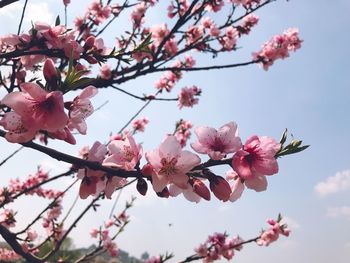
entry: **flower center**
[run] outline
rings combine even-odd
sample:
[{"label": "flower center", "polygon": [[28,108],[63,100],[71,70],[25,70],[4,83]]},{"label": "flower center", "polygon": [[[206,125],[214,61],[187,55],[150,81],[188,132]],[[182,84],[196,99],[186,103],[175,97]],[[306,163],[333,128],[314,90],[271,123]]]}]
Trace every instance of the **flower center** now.
[{"label": "flower center", "polygon": [[167,160],[166,158],[162,158],[161,161],[162,167],[160,171],[159,172],[160,174],[164,174],[168,176],[177,172],[177,168],[175,166],[177,162],[177,159],[175,158],[170,159],[172,160]]}]

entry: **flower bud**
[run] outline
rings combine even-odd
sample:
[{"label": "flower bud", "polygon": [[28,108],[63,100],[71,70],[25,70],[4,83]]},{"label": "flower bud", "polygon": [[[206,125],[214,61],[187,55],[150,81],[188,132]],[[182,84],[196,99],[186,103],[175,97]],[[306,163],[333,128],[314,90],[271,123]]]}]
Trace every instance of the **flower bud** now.
[{"label": "flower bud", "polygon": [[138,179],[136,187],[138,192],[142,195],[145,196],[147,192],[148,186],[146,180],[142,179],[144,178],[139,178],[141,179]]},{"label": "flower bud", "polygon": [[231,189],[229,184],[223,177],[219,176],[213,176],[209,178],[210,184],[210,188],[211,190],[218,199],[223,201],[225,202],[229,200],[231,193]]},{"label": "flower bud", "polygon": [[210,201],[211,197],[210,192],[206,185],[200,180],[195,178],[194,178],[188,182],[192,185],[193,189],[193,191],[198,195],[208,201]]},{"label": "flower bud", "polygon": [[57,82],[58,78],[57,70],[56,69],[54,63],[51,59],[46,59],[43,69],[43,73],[45,80],[51,84]]},{"label": "flower bud", "polygon": [[162,198],[169,198],[170,194],[168,188],[166,187],[160,192],[155,193],[158,194],[156,195]]},{"label": "flower bud", "polygon": [[150,176],[154,173],[153,166],[150,164],[146,164],[142,167],[141,172],[144,176]]},{"label": "flower bud", "polygon": [[95,37],[93,36],[89,36],[86,40],[84,45],[84,49],[87,50],[91,49],[94,45],[95,43]]}]

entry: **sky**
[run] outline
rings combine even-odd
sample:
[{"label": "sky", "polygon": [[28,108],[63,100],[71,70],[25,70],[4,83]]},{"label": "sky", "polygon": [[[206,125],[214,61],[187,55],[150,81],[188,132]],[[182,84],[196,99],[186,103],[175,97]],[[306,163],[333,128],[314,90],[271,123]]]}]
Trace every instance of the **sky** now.
[{"label": "sky", "polygon": [[[256,66],[205,72],[188,73],[178,84],[174,94],[183,86],[198,85],[203,91],[199,104],[190,109],[179,110],[176,103],[152,102],[139,117],[149,117],[150,121],[145,133],[136,136],[137,142],[142,142],[145,151],[157,148],[165,134],[173,131],[175,121],[181,118],[192,121],[195,126],[209,126],[217,128],[231,121],[237,121],[242,141],[254,134],[271,136],[278,139],[286,127],[297,138],[312,146],[300,154],[284,157],[279,162],[279,174],[270,177],[267,191],[260,193],[245,191],[241,199],[233,203],[225,203],[215,200],[193,204],[183,198],[159,199],[150,190],[146,197],[140,196],[132,186],[124,190],[117,206],[121,211],[124,202],[133,194],[137,197],[136,203],[130,212],[132,221],[117,241],[119,247],[138,257],[145,251],[153,255],[172,251],[177,256],[170,262],[175,262],[193,253],[193,248],[206,239],[209,234],[225,231],[232,235],[238,234],[246,239],[256,236],[262,228],[267,228],[265,220],[281,213],[292,230],[291,237],[281,239],[267,248],[258,247],[251,243],[235,256],[234,260],[241,263],[274,262],[281,260],[285,263],[325,262],[346,263],[350,258],[350,143],[350,102],[349,30],[350,20],[350,2],[346,0],[327,1],[323,0],[300,0],[284,1],[280,0],[257,12],[260,19],[259,24],[249,36],[239,42],[240,48],[238,52],[228,54],[215,60],[210,57],[198,59],[198,66],[247,61],[251,59],[251,53],[260,49],[261,44],[290,27],[298,27],[303,41],[302,48],[285,60],[276,62],[267,72]],[[91,145],[95,140],[106,141],[109,134],[118,131],[143,104],[113,90],[101,90],[92,102],[97,106],[108,100],[108,104],[88,119],[88,135],[77,137],[77,145],[73,146],[53,141],[50,146],[74,155],[83,145]],[[50,170],[52,175],[65,170],[67,165],[51,159],[45,155],[28,150],[23,150],[0,168],[2,186],[11,178],[18,177],[22,178],[35,171],[38,163]],[[101,209],[95,213],[91,212],[71,234],[77,247],[91,245],[88,230],[99,226],[109,214],[114,200],[103,200]],[[63,5],[57,1],[44,1],[30,0],[23,29],[28,30],[31,21],[38,19],[53,23],[57,14],[63,15]],[[1,34],[16,32],[21,8],[23,1],[0,10]],[[120,86],[138,94],[154,92],[153,85],[159,75],[150,75]],[[46,204],[35,197],[30,200],[19,200],[17,206],[19,223],[41,209]],[[104,35],[109,45],[114,45],[114,36],[130,25],[127,18],[114,24]],[[69,19],[83,13],[82,4],[87,1],[73,0],[68,12]],[[19,147],[1,140],[0,161]],[[164,22],[166,14],[164,9],[152,12],[148,25]],[[73,202],[78,190],[77,186],[65,202],[69,206]],[[73,178],[65,178],[55,186],[63,188],[71,182]],[[78,213],[88,201],[79,201],[74,212]],[[214,170],[223,175],[227,168]],[[164,7],[168,1],[162,1],[159,7]],[[193,134],[191,142],[196,140]]]}]

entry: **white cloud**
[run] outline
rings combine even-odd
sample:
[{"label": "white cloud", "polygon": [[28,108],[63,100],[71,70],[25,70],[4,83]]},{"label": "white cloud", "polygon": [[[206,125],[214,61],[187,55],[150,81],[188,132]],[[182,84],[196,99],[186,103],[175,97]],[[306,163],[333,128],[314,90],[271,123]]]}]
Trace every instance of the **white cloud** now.
[{"label": "white cloud", "polygon": [[342,206],[340,207],[329,207],[327,210],[326,216],[334,218],[344,217],[349,220],[350,220],[350,206]]},{"label": "white cloud", "polygon": [[50,12],[49,7],[47,3],[37,3],[35,4],[28,4],[28,6],[26,12],[25,21],[29,23],[34,22],[44,22],[50,24],[54,23],[53,22],[54,15]]},{"label": "white cloud", "polygon": [[13,19],[18,17],[19,19],[19,16],[21,13],[23,6],[23,4],[19,2],[17,2],[0,9],[0,16],[3,18],[10,19],[8,18]]},{"label": "white cloud", "polygon": [[335,193],[348,190],[350,189],[350,170],[344,170],[346,171],[339,172],[337,173],[333,176],[327,178],[326,181],[318,183],[314,188],[317,193],[322,197]]}]

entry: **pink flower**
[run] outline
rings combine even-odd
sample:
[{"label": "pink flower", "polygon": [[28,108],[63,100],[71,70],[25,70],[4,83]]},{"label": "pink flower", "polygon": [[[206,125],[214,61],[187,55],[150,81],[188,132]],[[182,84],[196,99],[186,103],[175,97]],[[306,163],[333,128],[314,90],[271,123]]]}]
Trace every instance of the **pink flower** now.
[{"label": "pink flower", "polygon": [[14,112],[7,112],[0,121],[0,125],[4,127],[7,131],[5,137],[7,141],[14,143],[22,143],[27,142],[33,139],[37,133],[37,129],[33,128],[28,122],[27,124],[23,123],[21,116]]},{"label": "pink flower", "polygon": [[238,136],[237,124],[234,122],[230,122],[221,127],[217,130],[213,128],[207,127],[198,127],[195,129],[195,133],[198,137],[198,141],[190,145],[196,152],[209,155],[211,159],[215,160],[219,160],[225,157],[226,154],[235,152],[241,148],[242,146],[241,140]]},{"label": "pink flower", "polygon": [[[104,190],[105,186],[105,172],[101,171],[93,170],[86,168],[80,169],[78,171],[77,177],[82,180],[79,192],[80,198],[85,199],[90,195],[95,195],[99,193]],[[106,146],[97,141],[93,145],[88,154],[87,160],[101,163],[105,157],[107,150]]]},{"label": "pink flower", "polygon": [[144,118],[138,119],[134,121],[133,121],[132,125],[135,131],[145,132],[144,131],[146,126],[149,122],[149,119],[145,117]]},{"label": "pink flower", "polygon": [[178,105],[180,109],[183,107],[193,107],[193,105],[197,104],[199,100],[194,96],[199,96],[201,93],[201,89],[200,89],[196,86],[192,86],[191,88],[187,88],[187,87],[182,88],[180,93],[178,97]]},{"label": "pink flower", "polygon": [[294,28],[290,28],[282,34],[275,36],[263,45],[261,50],[256,53],[253,53],[253,58],[261,61],[265,70],[268,70],[269,67],[273,65],[274,61],[278,59],[283,59],[289,56],[289,51],[295,51],[300,48],[303,41],[299,38],[299,34],[298,29]]},{"label": "pink flower", "polygon": [[82,91],[80,95],[74,98],[73,102],[70,103],[69,108],[69,121],[68,126],[71,130],[76,129],[82,134],[86,134],[87,127],[86,124],[85,119],[90,116],[93,112],[94,110],[92,105],[90,99],[91,98],[97,94],[97,89],[93,86],[88,86]]},{"label": "pink flower", "polygon": [[52,132],[64,128],[68,120],[68,118],[64,111],[63,94],[59,91],[47,92],[38,85],[34,83],[23,83],[21,86],[22,92],[13,92],[7,95],[3,98],[2,103],[11,108],[21,117],[23,123],[30,124],[32,129],[43,129]]},{"label": "pink flower", "polygon": [[92,238],[96,238],[98,234],[100,231],[98,229],[94,228],[90,230],[90,235]]},{"label": "pink flower", "polygon": [[153,150],[146,153],[146,158],[148,162],[152,165],[155,173],[152,174],[152,181],[153,187],[156,192],[160,192],[164,189],[167,184],[172,183],[181,188],[185,189],[187,188],[188,176],[185,174],[188,172],[194,167],[200,163],[200,159],[197,155],[185,150],[184,152],[181,148],[181,146],[174,136],[168,136],[162,143],[159,148]]},{"label": "pink flower", "polygon": [[200,202],[201,198],[198,194],[196,194],[191,186],[192,185],[187,184],[187,188],[183,189],[178,187],[174,184],[171,184],[169,188],[169,190],[170,196],[175,197],[182,193],[183,195],[188,201],[197,203]]},{"label": "pink flower", "polygon": [[136,165],[142,157],[142,149],[141,145],[136,144],[135,140],[131,135],[127,135],[125,140],[113,140],[108,146],[110,156],[109,156],[103,161],[103,165],[108,166],[117,167],[129,171],[134,169]]},{"label": "pink flower", "polygon": [[[252,136],[247,141],[244,146],[242,150],[239,150],[234,156],[232,161],[232,165],[240,178],[248,180],[256,179],[263,175],[272,175],[278,172],[278,164],[275,156],[279,149],[282,146],[273,139],[268,137],[264,137]],[[262,183],[263,179],[260,178]]]},{"label": "pink flower", "polygon": [[104,64],[100,69],[100,75],[102,79],[111,79],[112,75],[112,72],[110,66],[108,64]]}]

